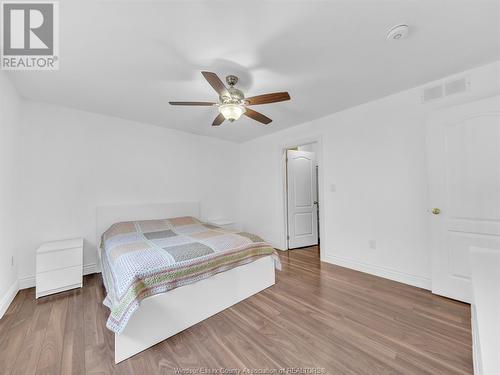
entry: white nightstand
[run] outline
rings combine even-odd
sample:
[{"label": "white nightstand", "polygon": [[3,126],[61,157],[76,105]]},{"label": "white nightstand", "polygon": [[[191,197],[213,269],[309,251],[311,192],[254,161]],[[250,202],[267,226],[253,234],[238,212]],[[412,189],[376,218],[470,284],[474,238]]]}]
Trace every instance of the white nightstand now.
[{"label": "white nightstand", "polygon": [[83,238],[73,239],[49,242],[43,244],[37,249],[36,268],[36,298],[76,288],[82,287],[83,275]]},{"label": "white nightstand", "polygon": [[207,222],[209,224],[215,225],[226,229],[236,229],[235,227],[236,223],[232,220],[226,219],[208,219]]}]

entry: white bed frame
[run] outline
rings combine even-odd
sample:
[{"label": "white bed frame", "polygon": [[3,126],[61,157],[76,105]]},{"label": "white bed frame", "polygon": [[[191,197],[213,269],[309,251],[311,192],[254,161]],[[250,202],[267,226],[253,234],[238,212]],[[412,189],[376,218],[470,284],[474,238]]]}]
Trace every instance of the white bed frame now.
[{"label": "white bed frame", "polygon": [[[144,299],[139,308],[130,319],[125,329],[120,335],[115,334],[115,363],[118,363],[176,334],[193,325],[275,284],[274,261],[269,255],[256,261],[215,275],[209,278],[157,295]],[[156,219],[180,216],[190,216],[199,217],[199,202],[175,202],[154,204],[110,206],[97,208],[97,244],[99,244],[102,233],[114,223],[122,221]]]}]

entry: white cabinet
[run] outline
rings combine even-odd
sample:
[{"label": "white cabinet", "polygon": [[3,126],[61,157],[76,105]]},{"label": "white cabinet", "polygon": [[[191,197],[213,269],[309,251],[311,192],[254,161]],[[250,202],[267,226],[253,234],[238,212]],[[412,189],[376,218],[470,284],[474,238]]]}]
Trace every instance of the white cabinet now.
[{"label": "white cabinet", "polygon": [[471,311],[473,340],[474,375],[481,375],[500,374],[500,328],[500,248],[492,248],[470,247],[471,265],[471,276],[473,300]]},{"label": "white cabinet", "polygon": [[83,238],[48,242],[41,245],[37,250],[36,273],[36,298],[76,288],[82,287],[83,275]]}]

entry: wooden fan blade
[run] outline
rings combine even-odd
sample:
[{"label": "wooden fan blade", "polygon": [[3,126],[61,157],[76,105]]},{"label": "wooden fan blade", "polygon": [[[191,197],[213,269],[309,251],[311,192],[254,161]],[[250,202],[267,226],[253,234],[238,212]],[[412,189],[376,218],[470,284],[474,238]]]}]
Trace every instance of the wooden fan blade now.
[{"label": "wooden fan blade", "polygon": [[212,126],[218,126],[222,124],[225,120],[225,117],[221,114],[219,114],[214,120],[212,124]]},{"label": "wooden fan blade", "polygon": [[223,83],[220,79],[215,73],[211,72],[207,72],[203,71],[204,72],[201,72],[204,77],[208,82],[220,96],[229,96],[229,93],[227,89]]},{"label": "wooden fan blade", "polygon": [[260,113],[249,108],[246,108],[246,112],[244,113],[246,116],[251,118],[266,125],[272,122],[272,119],[271,119],[264,115]]},{"label": "wooden fan blade", "polygon": [[276,93],[273,93],[260,95],[244,99],[248,102],[248,105],[253,105],[266,104],[284,101],[290,100],[290,96],[289,96],[288,92],[280,92]]},{"label": "wooden fan blade", "polygon": [[174,105],[189,106],[211,106],[215,104],[216,103],[210,102],[171,102],[173,101],[169,102],[170,105]]}]

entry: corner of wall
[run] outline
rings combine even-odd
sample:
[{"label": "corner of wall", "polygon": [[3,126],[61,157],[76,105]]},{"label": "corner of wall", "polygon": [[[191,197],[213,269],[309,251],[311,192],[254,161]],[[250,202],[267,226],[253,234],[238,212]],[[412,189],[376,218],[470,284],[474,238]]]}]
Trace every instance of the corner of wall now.
[{"label": "corner of wall", "polygon": [[9,288],[6,293],[0,300],[0,319],[3,317],[12,302],[17,294],[19,290],[19,281],[16,279],[12,285]]},{"label": "corner of wall", "polygon": [[0,70],[0,189],[0,205],[2,209],[0,213],[2,225],[0,233],[0,249],[2,261],[0,265],[0,318],[4,315],[19,289],[17,266],[11,264],[11,259],[14,255],[13,245],[15,240],[14,230],[16,226],[16,210],[17,174],[18,146],[20,142],[19,135],[19,125],[21,97],[6,72]]}]

